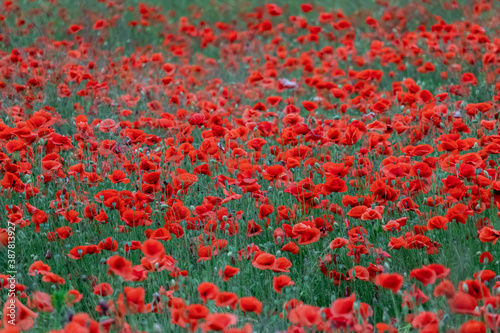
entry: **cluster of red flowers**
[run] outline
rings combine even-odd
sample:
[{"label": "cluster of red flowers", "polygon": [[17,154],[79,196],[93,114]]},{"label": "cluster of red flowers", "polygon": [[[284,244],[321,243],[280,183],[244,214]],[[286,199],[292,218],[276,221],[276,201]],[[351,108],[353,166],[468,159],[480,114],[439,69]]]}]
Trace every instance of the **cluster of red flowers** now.
[{"label": "cluster of red flowers", "polygon": [[[211,4],[220,14],[218,20],[194,4],[181,13],[145,3],[134,6],[133,1],[91,0],[66,7],[56,1],[3,1],[0,5],[0,91],[0,201],[5,209],[0,227],[0,254],[15,252],[16,265],[0,272],[0,303],[4,307],[0,333],[34,330],[56,332],[140,332],[139,318],[150,316],[154,331],[181,329],[205,332],[246,333],[269,330],[293,332],[394,332],[401,331],[479,333],[500,332],[500,223],[500,35],[500,4],[489,0],[474,0],[461,5],[455,0],[442,2],[414,1],[399,7],[381,0],[350,13],[318,4],[256,4],[246,10],[223,4]],[[14,297],[6,292],[12,289],[9,270],[17,272]],[[9,316],[12,302],[16,310],[15,320]]]}]

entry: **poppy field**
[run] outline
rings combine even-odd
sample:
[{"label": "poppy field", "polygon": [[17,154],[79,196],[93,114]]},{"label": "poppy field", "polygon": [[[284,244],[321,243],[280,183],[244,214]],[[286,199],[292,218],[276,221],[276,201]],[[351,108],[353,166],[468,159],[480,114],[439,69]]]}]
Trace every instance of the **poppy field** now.
[{"label": "poppy field", "polygon": [[31,332],[91,333],[174,332],[274,333],[343,332],[413,332],[500,333],[500,0],[397,0],[304,1],[216,0],[167,1],[107,0],[1,0],[0,5],[0,233],[0,333]]}]

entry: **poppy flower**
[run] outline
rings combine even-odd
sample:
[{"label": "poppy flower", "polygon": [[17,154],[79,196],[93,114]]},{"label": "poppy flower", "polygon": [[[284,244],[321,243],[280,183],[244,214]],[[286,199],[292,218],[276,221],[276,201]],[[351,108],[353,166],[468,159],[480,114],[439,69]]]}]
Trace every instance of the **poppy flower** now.
[{"label": "poppy flower", "polygon": [[209,315],[209,311],[204,305],[198,304],[192,304],[188,306],[186,310],[190,319],[198,320],[201,319],[205,318]]},{"label": "poppy flower", "polygon": [[312,5],[308,4],[301,4],[301,9],[304,13],[308,13],[309,12],[313,9]]},{"label": "poppy flower", "polygon": [[322,189],[324,194],[328,195],[332,193],[332,192],[339,193],[343,193],[347,192],[348,189],[345,181],[341,179],[337,178],[329,178],[323,185]]},{"label": "poppy flower", "polygon": [[238,303],[238,298],[236,294],[229,292],[219,292],[215,299],[215,305],[219,307],[224,307],[228,306],[232,308],[234,312],[236,306],[237,301]]},{"label": "poppy flower", "polygon": [[289,252],[293,254],[297,254],[299,252],[299,248],[296,244],[292,242],[288,242],[288,243],[284,245],[281,249],[282,251]]},{"label": "poppy flower", "polygon": [[402,286],[403,282],[403,277],[400,275],[396,273],[388,274],[383,273],[376,276],[375,283],[383,288],[392,290],[394,294],[397,293]]},{"label": "poppy flower", "polygon": [[48,217],[46,213],[42,210],[38,210],[32,215],[32,219],[31,222],[35,224],[35,231],[37,234],[40,230],[40,224],[46,223],[48,221]]},{"label": "poppy flower", "polygon": [[104,249],[106,250],[116,252],[118,249],[118,242],[110,237],[108,237],[100,242],[99,241],[98,248],[100,250]]},{"label": "poppy flower", "polygon": [[382,210],[378,209],[373,209],[369,208],[360,216],[361,220],[375,220],[382,219],[382,215],[380,211]]},{"label": "poppy flower", "polygon": [[225,265],[224,270],[220,269],[219,271],[219,275],[222,279],[223,277],[223,281],[227,281],[232,277],[239,273],[240,269],[241,268],[230,267],[232,266]]},{"label": "poppy flower", "polygon": [[65,239],[73,235],[73,232],[71,228],[67,226],[64,227],[56,228],[55,231],[60,239]]},{"label": "poppy flower", "polygon": [[71,223],[78,223],[82,221],[82,220],[83,219],[78,217],[78,212],[77,212],[74,210],[64,211],[63,215],[68,222]]},{"label": "poppy flower", "polygon": [[482,228],[480,232],[479,233],[479,238],[481,242],[486,242],[484,243],[492,242],[493,245],[497,242],[500,237],[500,231],[494,230],[491,226],[487,226],[483,228]]},{"label": "poppy flower", "polygon": [[281,275],[277,277],[273,277],[273,288],[277,293],[281,293],[281,290],[285,287],[294,285],[294,281],[291,280],[291,278],[285,275]]},{"label": "poppy flower", "polygon": [[427,226],[428,230],[439,229],[447,230],[447,226],[448,220],[446,217],[438,216],[434,216],[436,217],[433,217],[427,221]]},{"label": "poppy flower", "polygon": [[481,282],[483,282],[491,280],[496,277],[497,274],[494,271],[490,270],[483,270],[473,274],[473,277]]},{"label": "poppy flower", "polygon": [[247,237],[250,237],[259,235],[259,234],[263,232],[262,227],[252,220],[249,220],[247,226],[247,234],[246,232]]},{"label": "poppy flower", "polygon": [[452,313],[465,314],[473,315],[475,316],[479,316],[479,312],[475,311],[478,303],[476,299],[472,296],[466,293],[462,292],[458,292],[452,297],[448,299],[448,304]]},{"label": "poppy flower", "polygon": [[[10,327],[22,331],[27,331],[31,329],[34,325],[34,321],[38,316],[38,314],[34,312],[27,307],[17,298],[12,298],[4,304],[3,313],[3,322],[6,328]],[[14,305],[16,315],[12,319],[10,315],[11,313],[11,306]]]},{"label": "poppy flower", "polygon": [[214,300],[217,296],[219,292],[219,290],[217,286],[212,283],[208,282],[202,282],[202,283],[198,285],[198,292],[200,296],[204,303],[206,303],[208,299],[209,300]]},{"label": "poppy flower", "polygon": [[42,276],[42,281],[45,282],[55,284],[64,284],[66,283],[65,279],[58,275],[50,272],[47,273]]},{"label": "poppy flower", "polygon": [[272,213],[274,212],[274,208],[272,205],[264,204],[259,207],[259,219],[263,219],[263,218],[268,216]]},{"label": "poppy flower", "polygon": [[329,248],[332,249],[337,249],[342,247],[348,243],[349,243],[349,240],[344,238],[336,238],[329,244]]},{"label": "poppy flower", "polygon": [[459,333],[473,333],[471,332],[480,333],[486,333],[487,329],[484,323],[479,321],[474,320],[470,320],[462,324],[462,325],[459,329]]},{"label": "poppy flower", "polygon": [[310,101],[302,101],[302,106],[309,112],[311,112],[315,111],[318,107],[319,106],[315,103]]},{"label": "poppy flower", "polygon": [[127,184],[131,181],[127,178],[126,179],[126,175],[123,171],[119,170],[114,170],[112,174],[113,175],[108,175],[107,178],[111,180],[114,184],[119,183]]},{"label": "poppy flower", "polygon": [[54,311],[54,307],[53,307],[51,299],[51,295],[38,291],[34,291],[28,301],[27,305],[32,309],[36,309],[36,311],[41,312],[50,312]]},{"label": "poppy flower", "polygon": [[45,264],[41,261],[36,261],[32,264],[31,264],[28,270],[28,271],[31,276],[35,276],[35,274],[39,274],[43,275],[49,272],[50,272],[51,268],[49,265]]},{"label": "poppy flower", "polygon": [[478,280],[474,280],[470,279],[468,280],[462,281],[459,285],[459,290],[467,293],[478,299],[482,299],[490,296],[489,288],[486,287],[483,283]]},{"label": "poppy flower", "polygon": [[205,321],[201,326],[204,331],[221,331],[225,330],[229,326],[237,324],[238,318],[236,315],[228,313],[214,313],[206,316]]},{"label": "poppy flower", "polygon": [[425,286],[431,284],[433,284],[436,280],[436,272],[433,270],[424,266],[421,268],[413,269],[410,273],[410,279],[414,278],[421,282]]},{"label": "poppy flower", "polygon": [[113,294],[113,290],[112,286],[108,283],[100,283],[94,287],[93,292],[94,294],[105,297]]},{"label": "poppy flower", "polygon": [[166,241],[167,241],[171,239],[171,235],[168,229],[164,228],[159,228],[155,230],[149,235],[150,240],[151,239],[159,240]]},{"label": "poppy flower", "polygon": [[301,305],[294,308],[289,311],[288,319],[293,323],[299,324],[299,325],[307,327],[311,327],[315,326],[320,325],[323,321],[321,314],[321,308],[309,305]]},{"label": "poppy flower", "polygon": [[74,304],[80,302],[84,296],[81,294],[76,290],[73,289],[69,291],[68,292],[65,296],[65,302],[68,307],[73,307]]},{"label": "poppy flower", "polygon": [[364,281],[368,281],[370,277],[369,271],[365,268],[365,267],[357,265],[359,266],[356,266],[352,269],[348,271],[348,275],[353,279],[356,279]]},{"label": "poppy flower", "polygon": [[125,293],[120,295],[122,298],[125,294],[125,304],[128,313],[141,313],[145,312],[145,303],[144,299],[145,295],[145,290],[141,287],[134,288],[125,286],[123,289]]},{"label": "poppy flower", "polygon": [[337,326],[350,326],[353,322],[354,318],[353,311],[354,302],[356,301],[356,294],[352,293],[350,297],[336,299],[331,305],[329,309],[331,313],[331,319],[335,322]]},{"label": "poppy flower", "polygon": [[255,312],[259,316],[262,310],[262,304],[257,298],[253,297],[241,297],[238,303],[240,308],[244,313],[249,312]]},{"label": "poppy flower", "polygon": [[292,265],[291,261],[284,257],[280,257],[282,258],[277,258],[274,263],[270,268],[273,272],[277,273],[278,272],[287,273],[291,271],[289,269]]},{"label": "poppy flower", "polygon": [[479,262],[483,264],[486,264],[492,262],[493,258],[493,257],[490,252],[486,251],[482,253],[479,259]]},{"label": "poppy flower", "polygon": [[275,256],[261,251],[254,253],[254,258],[252,262],[253,266],[259,269],[264,270],[270,269],[274,265],[276,260]]},{"label": "poppy flower", "polygon": [[262,174],[261,174],[264,179],[271,181],[273,181],[277,179],[281,179],[282,177],[286,175],[284,166],[278,165],[273,165],[268,167],[267,168]]},{"label": "poppy flower", "polygon": [[438,284],[434,289],[433,295],[436,297],[445,296],[448,298],[450,298],[454,296],[456,291],[452,283],[448,280],[444,280]]},{"label": "poppy flower", "polygon": [[114,274],[122,277],[125,279],[129,277],[133,274],[133,270],[132,263],[121,256],[116,255],[107,259],[106,264],[109,266],[108,271],[108,275],[110,275]]}]

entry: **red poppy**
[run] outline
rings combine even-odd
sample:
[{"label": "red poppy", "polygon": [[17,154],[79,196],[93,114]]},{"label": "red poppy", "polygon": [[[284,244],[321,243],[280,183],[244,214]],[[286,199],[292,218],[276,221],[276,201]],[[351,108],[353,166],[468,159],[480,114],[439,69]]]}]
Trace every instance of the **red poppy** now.
[{"label": "red poppy", "polygon": [[477,316],[479,316],[479,312],[475,311],[478,303],[476,299],[468,294],[463,292],[457,292],[453,297],[449,298],[448,303],[451,313],[466,314]]},{"label": "red poppy", "polygon": [[438,284],[434,289],[433,295],[436,297],[445,296],[448,298],[450,298],[454,296],[456,291],[453,285],[450,281],[446,280],[444,280]]},{"label": "red poppy", "polygon": [[209,315],[209,311],[204,305],[198,304],[192,304],[188,306],[187,307],[187,312],[190,319],[198,320],[201,319],[205,318]]},{"label": "red poppy", "polygon": [[493,257],[490,252],[486,251],[482,253],[479,259],[479,262],[483,264],[486,264],[492,262],[493,258]]},{"label": "red poppy", "polygon": [[307,327],[311,327],[320,325],[323,321],[321,314],[321,308],[309,305],[301,305],[294,308],[289,311],[288,319],[293,323],[299,324],[299,325]]},{"label": "red poppy", "polygon": [[94,287],[93,292],[94,294],[105,297],[113,294],[113,290],[112,286],[108,283],[100,283]]},{"label": "red poppy", "polygon": [[394,294],[402,287],[403,281],[403,277],[400,275],[396,273],[390,274],[383,274],[385,273],[377,275],[377,276],[375,280],[375,283],[383,288],[392,290]]},{"label": "red poppy", "polygon": [[253,297],[241,297],[239,300],[239,306],[242,311],[246,313],[247,312],[255,312],[259,316],[262,310],[262,304],[257,298]]},{"label": "red poppy", "polygon": [[422,268],[414,269],[410,272],[410,279],[414,278],[421,282],[425,286],[431,284],[433,284],[436,280],[436,272],[433,270],[424,266]]},{"label": "red poppy", "polygon": [[213,313],[215,314],[210,314],[205,317],[205,323],[201,327],[206,331],[223,331],[229,326],[236,324],[238,319],[236,315],[228,313]]},{"label": "red poppy", "polygon": [[259,207],[259,219],[263,219],[263,218],[268,216],[272,213],[274,212],[274,208],[272,205],[264,204]]},{"label": "red poppy", "polygon": [[447,218],[445,217],[440,216],[436,216],[434,217],[433,217],[427,221],[427,226],[428,230],[439,229],[447,230],[447,225],[445,225],[449,222]]},{"label": "red poppy", "polygon": [[222,279],[223,277],[223,281],[227,281],[234,276],[239,273],[240,269],[241,268],[230,267],[232,266],[225,265],[224,270],[219,270],[219,275]]},{"label": "red poppy", "polygon": [[208,282],[204,282],[198,285],[198,292],[200,296],[204,303],[206,303],[208,299],[209,300],[214,300],[217,296],[219,294],[219,290],[215,284]]},{"label": "red poppy", "polygon": [[272,268],[276,260],[275,256],[272,255],[261,251],[254,253],[254,258],[252,264],[255,267],[262,270],[266,270]]},{"label": "red poppy", "polygon": [[273,288],[277,293],[281,293],[282,289],[287,286],[290,286],[294,285],[294,281],[291,280],[291,278],[285,275],[281,275],[277,277],[273,277]]},{"label": "red poppy", "polygon": [[[27,307],[17,298],[11,298],[4,304],[3,313],[3,322],[5,326],[5,329],[11,328],[19,331],[26,331],[31,329],[34,325],[34,321],[38,316],[38,314],[34,312]],[[11,316],[9,315],[15,312],[15,316]],[[14,308],[14,312],[10,311]]]},{"label": "red poppy", "polygon": [[238,298],[236,294],[229,292],[220,292],[215,299],[215,305],[219,307],[226,307],[228,306],[235,310],[236,306],[237,301],[238,303]]}]

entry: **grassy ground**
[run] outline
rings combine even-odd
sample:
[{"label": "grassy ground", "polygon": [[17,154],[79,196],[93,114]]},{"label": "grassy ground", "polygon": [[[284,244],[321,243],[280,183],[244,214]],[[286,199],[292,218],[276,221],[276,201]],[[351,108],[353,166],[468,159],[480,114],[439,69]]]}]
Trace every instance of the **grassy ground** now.
[{"label": "grassy ground", "polygon": [[[500,322],[498,219],[498,121],[499,81],[498,2],[377,2],[371,1],[311,2],[311,11],[306,13],[300,1],[276,1],[274,8],[259,1],[114,1],[20,1],[4,1],[0,22],[0,59],[2,192],[0,202],[5,209],[1,223],[1,303],[4,308],[1,332],[32,331],[152,332],[230,330],[246,332],[379,331],[423,331],[497,332]],[[240,299],[235,307],[220,305],[209,282]],[[258,265],[263,255],[278,258],[292,266]],[[15,325],[10,324],[8,304],[17,301]],[[227,265],[239,270],[225,282],[221,275]],[[110,295],[102,295],[94,288],[104,282],[112,287]],[[208,286],[213,293],[205,303],[199,289]],[[10,289],[9,272],[17,272],[14,294]],[[399,277],[404,282],[392,292],[390,284]],[[279,294],[274,284],[280,278],[285,285]],[[333,240],[344,239],[346,244],[334,246]],[[274,106],[273,95],[283,99]]]}]

